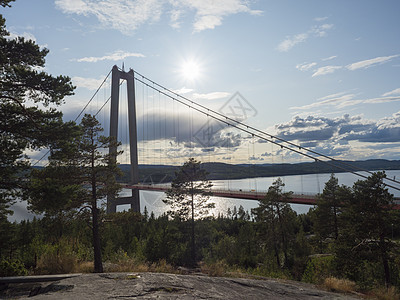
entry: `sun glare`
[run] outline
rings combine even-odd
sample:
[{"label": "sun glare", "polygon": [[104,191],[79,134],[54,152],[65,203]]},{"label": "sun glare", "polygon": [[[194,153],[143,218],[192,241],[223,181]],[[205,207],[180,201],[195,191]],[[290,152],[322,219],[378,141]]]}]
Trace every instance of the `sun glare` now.
[{"label": "sun glare", "polygon": [[181,69],[182,76],[183,76],[185,80],[192,81],[194,81],[200,77],[201,73],[200,65],[196,62],[192,60],[188,61],[185,61],[182,66]]}]

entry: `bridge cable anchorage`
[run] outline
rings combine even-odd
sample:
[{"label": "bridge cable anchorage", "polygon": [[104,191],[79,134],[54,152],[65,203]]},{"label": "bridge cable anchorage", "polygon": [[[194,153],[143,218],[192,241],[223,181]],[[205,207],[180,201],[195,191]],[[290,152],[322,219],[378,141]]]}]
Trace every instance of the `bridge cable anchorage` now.
[{"label": "bridge cable anchorage", "polygon": [[[327,155],[322,154],[318,152],[296,144],[276,136],[270,134],[251,126],[226,116],[216,111],[212,110],[185,97],[180,95],[173,91],[149,79],[145,76],[137,72],[134,72],[143,78],[141,79],[135,77],[134,79],[144,84],[148,85],[144,80],[154,83],[154,89],[175,101],[185,106],[189,106],[188,102],[195,104],[192,109],[205,115],[209,114],[212,118],[249,134],[253,134],[257,137],[268,142],[273,143],[298,154],[323,163],[330,166],[344,171],[365,179],[369,177],[358,173],[356,173],[361,171],[373,174],[371,171],[345,163]],[[385,183],[386,186],[400,191],[400,188],[389,184]],[[400,184],[400,182],[390,178],[384,178],[397,184]],[[303,150],[312,154],[310,154],[297,150],[299,147]],[[323,160],[319,157],[328,159],[328,161]],[[317,154],[318,157],[312,156]],[[279,144],[277,141],[283,142]],[[229,123],[225,120],[229,120]]]}]

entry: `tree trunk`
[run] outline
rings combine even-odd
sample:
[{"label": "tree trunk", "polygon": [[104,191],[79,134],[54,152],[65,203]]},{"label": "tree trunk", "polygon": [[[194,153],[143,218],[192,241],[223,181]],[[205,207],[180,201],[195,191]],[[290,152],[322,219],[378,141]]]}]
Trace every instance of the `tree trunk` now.
[{"label": "tree trunk", "polygon": [[103,270],[100,241],[99,229],[98,218],[98,210],[95,204],[93,205],[92,203],[92,228],[93,238],[94,258],[94,272],[97,273],[101,273],[104,271]]},{"label": "tree trunk", "polygon": [[97,197],[96,178],[94,162],[95,162],[94,156],[94,152],[92,152],[91,166],[92,168],[91,180],[92,190],[92,228],[93,238],[94,260],[94,273],[102,273],[103,271],[102,259],[100,241],[99,227],[98,220]]},{"label": "tree trunk", "polygon": [[334,226],[335,240],[339,239],[338,238],[338,228],[337,213],[337,208],[335,203],[333,207],[334,211]]},{"label": "tree trunk", "polygon": [[193,182],[191,182],[191,215],[192,213],[191,219],[192,217],[191,224],[191,250],[192,262],[192,266],[195,266],[196,262],[195,240],[195,231],[194,208],[194,199]]},{"label": "tree trunk", "polygon": [[284,228],[283,227],[283,222],[282,217],[280,211],[279,204],[274,205],[276,206],[277,211],[278,219],[280,230],[280,234],[282,242],[282,246],[284,254],[284,267],[287,267],[288,263],[287,246],[287,245]]},{"label": "tree trunk", "polygon": [[279,255],[279,252],[277,244],[277,239],[275,229],[274,221],[273,219],[271,225],[273,241],[275,255],[277,264],[280,269],[281,266]]},{"label": "tree trunk", "polygon": [[380,249],[383,266],[384,267],[385,285],[388,287],[390,283],[390,273],[388,260],[387,255],[386,247],[386,243],[384,239],[384,237],[381,233],[380,238],[379,247]]}]

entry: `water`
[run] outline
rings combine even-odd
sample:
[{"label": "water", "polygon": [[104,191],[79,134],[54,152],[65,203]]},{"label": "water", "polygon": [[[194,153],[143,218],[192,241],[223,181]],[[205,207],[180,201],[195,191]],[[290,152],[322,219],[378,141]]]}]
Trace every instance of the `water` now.
[{"label": "water", "polygon": [[[280,177],[285,184],[284,191],[287,192],[291,191],[301,194],[316,194],[322,192],[325,184],[329,179],[332,174],[311,174],[307,175],[300,175],[286,176]],[[217,189],[240,190],[238,189],[247,190],[266,191],[278,177],[260,177],[260,178],[225,180],[213,180],[213,188]],[[217,197],[210,197],[210,201],[215,203],[216,208],[212,210],[211,214],[216,216],[220,213],[225,215],[229,207],[232,210],[235,205],[238,209],[241,204],[247,212],[252,210],[250,209],[258,206],[258,201],[239,199],[233,199]],[[162,214],[168,210],[168,206],[161,201],[165,198],[165,193],[150,191],[140,191],[141,209],[143,212],[145,205],[150,213],[152,210],[156,216]],[[352,186],[358,179],[363,179],[351,173],[339,173],[335,175],[338,179],[340,185]],[[299,204],[291,204],[291,206],[298,214],[307,213],[312,206]],[[392,171],[386,171],[387,177],[400,179],[400,170],[394,170]],[[400,197],[400,191],[388,188],[395,197]],[[122,205],[117,208],[118,212],[129,208],[129,205]],[[128,196],[130,192],[128,189],[121,192],[124,196]],[[360,173],[368,177],[369,173]]]},{"label": "water", "polygon": [[[309,175],[301,175],[285,176],[281,177],[285,185],[284,192],[292,191],[296,193],[305,194],[310,193],[314,194],[322,192],[326,181],[330,179],[330,174],[311,174]],[[266,191],[278,177],[261,177],[261,178],[226,180],[213,180],[214,188],[218,189],[243,190],[247,190]],[[156,216],[160,215],[167,211],[169,207],[162,202],[165,197],[165,193],[150,191],[140,191],[141,207],[142,213],[145,206],[149,212],[153,211]],[[258,206],[258,201],[237,199],[232,199],[217,197],[211,197],[210,201],[214,202],[216,207],[211,212],[212,215],[216,216],[220,213],[225,215],[229,207],[232,210],[235,205],[238,209],[241,204],[247,212]],[[7,218],[11,221],[19,221],[25,219],[33,219],[34,215],[28,212],[26,206],[26,202],[19,202],[12,206],[14,215]],[[356,176],[350,173],[339,173],[334,175],[338,178],[340,185],[352,186],[354,182],[362,178]],[[292,208],[298,213],[307,213],[312,206],[308,205],[295,204],[291,204]],[[400,180],[400,170],[393,170],[391,171],[386,171],[387,177],[391,178],[395,177]],[[122,205],[117,207],[117,211],[121,211],[129,209],[129,205]],[[388,189],[396,197],[400,197],[400,191],[392,189]],[[123,190],[120,196],[130,196],[130,190]],[[364,175],[368,175],[366,172]]]}]

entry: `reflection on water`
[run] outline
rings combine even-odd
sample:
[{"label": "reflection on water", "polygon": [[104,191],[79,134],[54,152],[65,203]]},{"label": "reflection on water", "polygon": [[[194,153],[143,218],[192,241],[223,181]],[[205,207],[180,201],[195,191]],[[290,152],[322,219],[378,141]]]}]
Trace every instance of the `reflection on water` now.
[{"label": "reflection on water", "polygon": [[[285,176],[281,177],[285,185],[284,191],[291,191],[301,194],[313,193],[314,194],[322,192],[325,182],[329,180],[331,174],[312,174],[308,175],[303,175]],[[239,190],[239,189],[246,190],[266,191],[278,177],[264,177],[260,178],[227,180],[213,180],[214,188],[218,189]],[[258,202],[253,200],[232,199],[217,197],[211,197],[210,201],[215,203],[215,208],[210,212],[215,216],[222,214],[226,215],[228,208],[232,210],[235,205],[238,209],[241,204],[246,211],[251,211],[251,208],[257,207]],[[168,206],[161,201],[165,198],[165,193],[150,191],[140,191],[141,207],[142,213],[146,206],[149,213],[153,211],[156,216],[160,215],[168,210]],[[26,206],[26,202],[19,202],[11,207],[15,214],[7,219],[11,221],[19,221],[25,219],[33,219],[34,215],[28,212]],[[339,173],[334,175],[338,178],[340,185],[352,186],[354,182],[362,178],[350,173]],[[298,213],[307,213],[311,205],[291,204],[292,208]],[[400,170],[393,170],[391,171],[386,171],[387,176],[391,178],[395,177],[400,180]],[[117,207],[117,211],[121,211],[129,209],[129,205],[122,205]],[[388,189],[396,197],[400,197],[400,191],[392,189]],[[123,190],[120,196],[130,196],[130,190]],[[367,176],[370,174],[362,173]]]},{"label": "reflection on water", "polygon": [[[285,176],[281,177],[285,184],[284,191],[292,191],[299,194],[316,194],[322,192],[325,184],[329,179],[332,174],[310,174],[308,175],[301,175]],[[226,180],[217,180],[213,181],[213,188],[217,189],[238,190],[247,190],[266,191],[278,177],[263,177],[259,178]],[[247,212],[252,210],[250,209],[258,206],[258,202],[253,200],[246,200],[215,197],[210,197],[210,201],[215,203],[215,208],[210,213],[216,217],[219,213],[226,215],[228,208],[232,209],[235,205],[238,209],[241,204]],[[142,212],[146,206],[149,212],[153,211],[156,216],[162,214],[168,210],[168,206],[161,201],[165,198],[165,193],[150,191],[141,191],[140,194]],[[355,181],[363,179],[351,173],[339,173],[334,175],[338,178],[340,185],[352,186]],[[292,208],[298,213],[307,213],[312,206],[299,204],[291,204]],[[395,177],[400,178],[400,170],[394,170],[392,171],[386,171],[387,176],[391,178]],[[397,197],[400,197],[400,191],[392,189],[388,190]],[[122,205],[117,208],[118,211],[129,209],[129,205]],[[130,191],[125,189],[121,194],[125,196],[129,195]],[[368,177],[369,173],[360,173]]]}]

